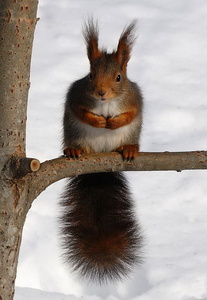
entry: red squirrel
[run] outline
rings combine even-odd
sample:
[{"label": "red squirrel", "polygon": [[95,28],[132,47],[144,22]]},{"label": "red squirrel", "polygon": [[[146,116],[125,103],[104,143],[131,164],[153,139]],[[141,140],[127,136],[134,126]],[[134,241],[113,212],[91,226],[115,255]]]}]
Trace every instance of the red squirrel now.
[{"label": "red squirrel", "polygon": [[[122,156],[124,160],[132,160],[138,155],[140,134],[142,122],[142,97],[140,89],[136,83],[130,81],[127,76],[127,65],[135,39],[134,34],[136,26],[136,21],[131,22],[123,31],[119,40],[117,50],[111,53],[99,49],[98,44],[99,31],[97,24],[91,19],[85,24],[83,32],[86,44],[88,57],[90,64],[90,73],[83,78],[74,82],[70,87],[67,94],[63,121],[64,137],[64,155],[77,160],[83,153],[118,151]],[[61,220],[61,228],[65,260],[84,278],[95,281],[104,282],[122,278],[127,276],[132,267],[141,260],[141,254],[142,238],[139,225],[134,216],[133,209],[133,203],[126,179],[122,173],[111,172],[109,173],[102,173],[79,175],[70,180],[62,199],[61,204],[64,211]]]}]

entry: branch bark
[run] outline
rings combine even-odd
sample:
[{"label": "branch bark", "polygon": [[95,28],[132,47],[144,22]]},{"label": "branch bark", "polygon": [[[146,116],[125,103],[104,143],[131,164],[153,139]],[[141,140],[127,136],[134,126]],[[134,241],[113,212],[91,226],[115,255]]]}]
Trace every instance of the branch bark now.
[{"label": "branch bark", "polygon": [[25,179],[29,181],[30,193],[32,198],[34,199],[51,184],[61,179],[87,173],[129,171],[167,171],[172,170],[180,172],[184,170],[207,169],[207,151],[195,151],[191,152],[161,152],[153,153],[141,152],[136,159],[132,162],[123,161],[121,155],[115,152],[107,153],[97,153],[85,155],[77,160],[61,157],[43,162],[40,166],[40,169],[36,172],[27,175]]}]

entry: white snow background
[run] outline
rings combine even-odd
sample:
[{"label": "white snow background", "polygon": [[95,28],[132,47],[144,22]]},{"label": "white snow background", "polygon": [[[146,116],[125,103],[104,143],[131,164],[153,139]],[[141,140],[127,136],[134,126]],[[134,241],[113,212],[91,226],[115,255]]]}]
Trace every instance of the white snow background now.
[{"label": "white snow background", "polygon": [[[67,1],[40,0],[38,12],[39,21],[36,28],[32,60],[31,85],[29,96],[27,130],[27,155],[43,161],[61,155],[62,120],[64,97],[70,83],[86,74],[90,70],[81,30],[84,20],[91,14],[100,21],[100,44],[108,47],[109,51],[113,50],[116,46],[123,27],[136,17],[139,21],[137,42],[134,48],[128,67],[128,77],[139,84],[143,92],[145,100],[144,119],[141,143],[141,151],[186,151],[207,149],[207,0],[201,0],[87,0]],[[25,223],[17,276],[15,300],[40,299],[70,300],[74,299],[93,300],[105,299],[110,300],[124,299],[128,300],[207,300],[207,171],[184,171],[180,173],[174,172],[127,172],[135,202],[137,217],[140,221],[145,238],[144,259],[142,266],[136,268],[130,278],[120,283],[102,286],[90,284],[75,277],[63,263],[58,235],[59,198],[64,188],[64,181],[52,185],[35,200]]]}]

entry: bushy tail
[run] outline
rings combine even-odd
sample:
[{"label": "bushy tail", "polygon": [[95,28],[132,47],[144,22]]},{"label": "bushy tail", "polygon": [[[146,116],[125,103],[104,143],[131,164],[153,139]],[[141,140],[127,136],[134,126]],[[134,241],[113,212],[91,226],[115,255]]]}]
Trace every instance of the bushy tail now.
[{"label": "bushy tail", "polygon": [[142,240],[140,233],[140,229],[134,217],[131,196],[127,186],[127,183],[123,175],[119,173],[100,173],[94,174],[80,175],[74,178],[69,182],[61,203],[63,210],[63,215],[61,218],[61,235],[62,233],[65,260],[73,266],[74,270],[79,272],[82,276],[91,280],[102,282],[109,280],[113,280],[127,276],[132,266],[140,261],[140,251]]}]

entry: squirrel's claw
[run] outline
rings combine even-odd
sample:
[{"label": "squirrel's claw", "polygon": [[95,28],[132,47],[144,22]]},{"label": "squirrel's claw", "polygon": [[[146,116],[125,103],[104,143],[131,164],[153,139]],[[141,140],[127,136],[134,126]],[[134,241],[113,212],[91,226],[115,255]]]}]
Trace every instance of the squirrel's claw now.
[{"label": "squirrel's claw", "polygon": [[138,144],[135,144],[131,145],[124,145],[116,149],[116,151],[122,154],[122,157],[124,161],[133,161],[137,156],[139,151],[139,147]]},{"label": "squirrel's claw", "polygon": [[69,158],[80,158],[82,154],[86,153],[86,152],[85,148],[81,147],[79,148],[65,148],[64,151],[64,155]]}]

